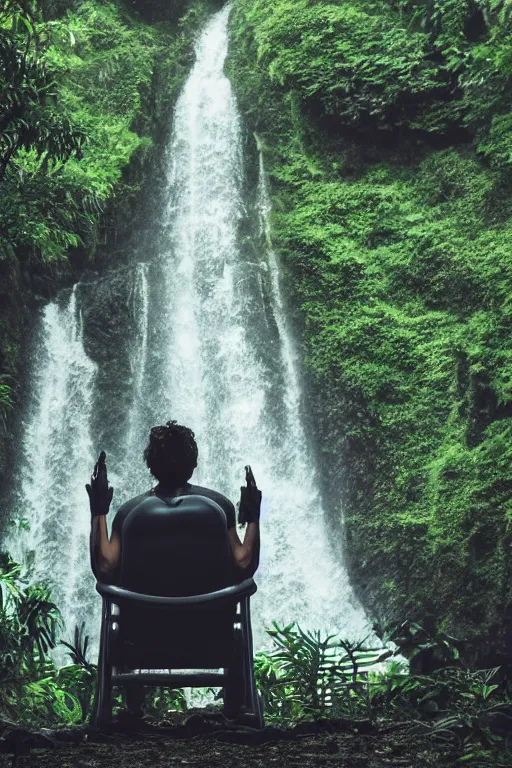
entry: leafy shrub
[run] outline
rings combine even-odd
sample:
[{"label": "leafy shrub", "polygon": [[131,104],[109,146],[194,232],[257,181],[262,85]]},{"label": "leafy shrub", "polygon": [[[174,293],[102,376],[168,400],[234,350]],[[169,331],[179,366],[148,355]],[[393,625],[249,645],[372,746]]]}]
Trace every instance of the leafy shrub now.
[{"label": "leafy shrub", "polygon": [[[21,122],[32,138],[19,137],[4,186],[8,192],[0,211],[3,231],[10,235],[4,246],[12,255],[17,247],[23,247],[47,261],[65,256],[69,247],[76,247],[83,241],[92,247],[104,204],[110,197],[133,153],[148,142],[131,130],[131,125],[141,106],[141,93],[151,83],[151,70],[158,46],[158,36],[141,26],[133,28],[125,23],[118,5],[109,2],[100,9],[94,2],[83,2],[75,13],[62,19],[44,22],[34,15],[28,28],[23,27],[18,44],[20,50],[28,50],[33,58],[36,71]],[[55,113],[60,121],[72,120],[81,127],[80,155],[71,161],[69,156],[55,151],[43,153],[46,145],[39,146],[44,139],[39,113],[34,112],[33,122],[37,129],[31,129],[30,105],[48,97],[49,87]],[[3,132],[4,142],[11,134]]]},{"label": "leafy shrub", "polygon": [[[194,32],[199,20],[205,16],[207,3],[200,1],[172,27],[166,24],[150,25],[129,14],[121,1],[84,0],[67,9],[45,8],[37,1],[29,14],[27,5],[12,1],[0,15],[0,41],[4,36],[11,48],[0,46],[6,77],[17,85],[7,89],[7,102],[0,112],[0,155],[8,168],[2,183],[2,204],[0,208],[0,253],[12,259],[22,255],[47,261],[65,258],[69,250],[84,246],[93,254],[100,240],[101,227],[120,226],[124,210],[128,226],[129,211],[142,182],[142,168],[153,156],[155,139],[160,140],[173,101],[187,71]],[[4,27],[12,24],[17,34],[13,34]],[[19,77],[8,69],[19,68]]]},{"label": "leafy shrub", "polygon": [[277,720],[315,719],[335,715],[356,716],[365,711],[366,703],[364,691],[368,669],[389,657],[392,652],[385,649],[366,649],[363,645],[344,641],[331,634],[322,638],[321,632],[306,632],[294,624],[281,628],[274,622],[273,628],[267,631],[276,646],[272,651],[257,653],[255,660],[255,671],[257,683],[263,697],[266,715]]},{"label": "leafy shrub", "polygon": [[159,687],[155,688],[151,688],[147,696],[144,706],[144,714],[155,720],[160,721],[164,720],[176,712],[185,712],[187,709],[187,700],[183,689],[171,689]]},{"label": "leafy shrub", "polygon": [[412,672],[429,673],[437,669],[456,664],[461,658],[461,653],[464,643],[433,626],[426,628],[427,616],[422,626],[417,622],[408,620],[396,625],[379,635],[385,644],[391,643],[397,646],[400,652],[408,661]]},{"label": "leafy shrub", "polygon": [[34,16],[25,4],[17,2],[10,2],[0,10],[0,60],[2,64],[0,80],[0,91],[3,96],[0,109],[0,182],[10,162],[20,149],[34,150],[40,159],[43,155],[47,160],[66,160],[73,154],[80,153],[85,137],[83,133],[74,126],[70,120],[55,109],[56,86],[53,72],[49,71],[38,50],[41,43]]},{"label": "leafy shrub", "polygon": [[77,722],[83,714],[78,699],[69,691],[61,687],[57,679],[55,665],[48,655],[49,651],[55,647],[61,622],[59,611],[50,598],[49,590],[43,585],[25,585],[20,566],[13,561],[7,553],[0,553],[0,708],[7,716],[16,721],[34,724],[49,724],[61,722]]},{"label": "leafy shrub", "polygon": [[383,127],[401,122],[404,116],[401,100],[406,91],[409,98],[428,95],[443,85],[436,76],[436,69],[425,57],[426,34],[408,29],[394,13],[381,6],[380,13],[376,14],[362,4],[351,3],[345,4],[321,3],[313,5],[303,0],[299,2],[281,2],[272,6],[255,3],[251,13],[258,18],[255,34],[258,63],[268,71],[270,81],[289,89],[298,89],[305,101],[320,102],[325,115],[337,115],[347,124],[375,122]]}]

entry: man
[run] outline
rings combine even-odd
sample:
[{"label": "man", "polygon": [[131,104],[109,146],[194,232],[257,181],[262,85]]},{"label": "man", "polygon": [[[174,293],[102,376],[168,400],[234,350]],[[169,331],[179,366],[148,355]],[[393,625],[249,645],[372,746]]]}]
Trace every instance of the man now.
[{"label": "man", "polygon": [[[235,565],[241,580],[254,575],[259,563],[260,542],[259,523],[261,497],[250,468],[246,468],[247,487],[241,487],[240,517],[248,522],[243,544],[237,534],[235,508],[231,501],[221,494],[210,489],[188,483],[197,465],[198,450],[193,431],[170,420],[165,426],[156,426],[151,429],[149,442],[144,452],[144,458],[149,469],[158,482],[154,488],[128,501],[120,507],[114,519],[110,539],[107,530],[106,519],[112,498],[113,489],[108,487],[105,468],[100,457],[90,484],[85,486],[89,495],[92,518],[91,523],[90,552],[92,569],[98,580],[105,582],[115,581],[120,563],[122,525],[129,513],[144,499],[153,495],[165,499],[194,494],[210,498],[222,508],[226,515],[228,534]],[[100,478],[102,465],[104,474]]]},{"label": "man", "polygon": [[[110,539],[107,530],[106,520],[114,489],[108,487],[104,451],[100,456],[90,483],[86,485],[92,514],[90,544],[91,567],[97,579],[104,582],[115,582],[118,576],[121,557],[122,526],[129,513],[141,502],[152,495],[165,499],[188,495],[200,495],[211,499],[222,508],[226,516],[229,542],[240,581],[252,576],[258,567],[260,546],[259,524],[261,493],[257,488],[250,466],[246,468],[247,487],[241,487],[240,518],[248,523],[243,543],[239,539],[236,528],[235,508],[229,499],[213,490],[188,483],[197,465],[198,450],[193,431],[170,420],[165,426],[156,426],[151,429],[149,442],[144,452],[144,458],[149,469],[158,482],[154,488],[130,500],[120,507],[114,519]],[[128,686],[124,693],[129,717],[141,718],[145,695],[143,686]]]}]

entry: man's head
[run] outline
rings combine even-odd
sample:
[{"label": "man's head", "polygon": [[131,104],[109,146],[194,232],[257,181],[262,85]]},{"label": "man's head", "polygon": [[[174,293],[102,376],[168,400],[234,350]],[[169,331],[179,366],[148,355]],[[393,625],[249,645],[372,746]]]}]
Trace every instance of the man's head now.
[{"label": "man's head", "polygon": [[172,488],[179,487],[189,480],[197,464],[198,451],[193,431],[184,426],[178,425],[176,421],[170,421],[164,426],[156,426],[151,429],[148,445],[143,453],[145,461],[153,476],[157,478],[162,486]]}]

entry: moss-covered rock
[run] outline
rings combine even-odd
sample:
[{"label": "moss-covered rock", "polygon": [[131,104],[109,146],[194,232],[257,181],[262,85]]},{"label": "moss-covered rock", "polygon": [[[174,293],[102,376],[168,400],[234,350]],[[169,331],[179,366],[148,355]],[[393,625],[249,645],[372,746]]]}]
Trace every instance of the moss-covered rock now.
[{"label": "moss-covered rock", "polygon": [[[230,70],[249,134],[257,130],[264,153],[273,197],[273,238],[283,263],[289,297],[303,340],[312,393],[314,427],[334,524],[343,511],[346,556],[357,590],[376,619],[433,617],[442,628],[473,640],[481,659],[505,653],[504,615],[511,600],[512,344],[510,337],[512,222],[508,208],[512,178],[501,149],[486,162],[481,136],[491,137],[506,117],[483,116],[481,105],[492,98],[496,115],[508,110],[508,67],[498,70],[495,57],[481,58],[493,39],[505,55],[504,29],[511,18],[497,20],[487,8],[486,27],[476,34],[472,10],[462,2],[404,8],[362,0],[344,4],[277,1],[271,6],[256,0],[238,0],[231,21]],[[400,54],[390,56],[388,44],[405,35]],[[491,84],[473,78],[488,65]],[[511,138],[500,135],[501,147]]]}]

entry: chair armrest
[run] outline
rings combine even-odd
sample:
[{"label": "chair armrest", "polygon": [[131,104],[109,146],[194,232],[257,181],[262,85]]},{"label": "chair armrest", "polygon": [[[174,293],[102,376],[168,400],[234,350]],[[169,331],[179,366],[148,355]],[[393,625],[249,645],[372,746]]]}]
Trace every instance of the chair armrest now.
[{"label": "chair armrest", "polygon": [[238,602],[256,592],[257,587],[253,579],[249,578],[238,584],[207,594],[177,597],[154,596],[127,590],[117,586],[96,582],[96,589],[99,594],[115,603],[128,602],[135,604],[168,607],[182,607],[204,605],[211,603],[217,603],[225,601]]}]

